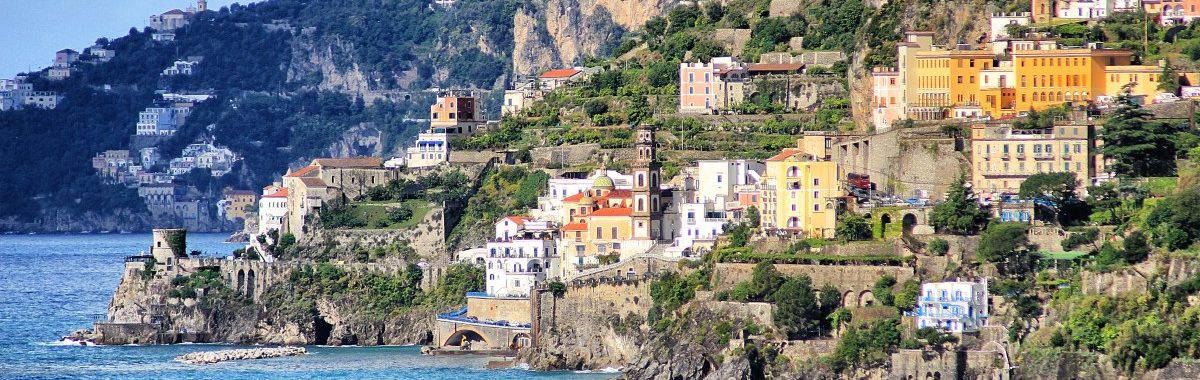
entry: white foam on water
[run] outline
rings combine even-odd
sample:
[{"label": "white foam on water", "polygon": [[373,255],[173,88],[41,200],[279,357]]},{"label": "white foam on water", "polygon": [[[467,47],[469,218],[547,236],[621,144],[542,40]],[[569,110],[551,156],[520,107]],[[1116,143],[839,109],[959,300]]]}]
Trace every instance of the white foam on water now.
[{"label": "white foam on water", "polygon": [[92,342],[69,339],[64,338],[57,341],[47,342],[38,342],[32,343],[36,345],[51,346],[96,346]]},{"label": "white foam on water", "polygon": [[621,367],[605,367],[605,368],[594,370],[582,370],[572,371],[575,373],[584,374],[607,373],[621,373]]}]

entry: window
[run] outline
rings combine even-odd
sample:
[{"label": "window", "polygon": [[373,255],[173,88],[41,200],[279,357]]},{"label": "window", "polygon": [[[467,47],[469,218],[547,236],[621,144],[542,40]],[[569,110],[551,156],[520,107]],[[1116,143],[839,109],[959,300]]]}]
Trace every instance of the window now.
[{"label": "window", "polygon": [[600,227],[596,227],[595,231],[596,233],[596,238],[602,238],[602,228]]}]

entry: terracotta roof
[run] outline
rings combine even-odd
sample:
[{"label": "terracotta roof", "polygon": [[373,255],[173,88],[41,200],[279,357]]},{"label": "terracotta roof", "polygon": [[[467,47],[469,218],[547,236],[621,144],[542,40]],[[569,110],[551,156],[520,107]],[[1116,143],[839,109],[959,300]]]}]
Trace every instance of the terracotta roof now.
[{"label": "terracotta roof", "polygon": [[580,73],[580,70],[574,69],[557,69],[548,71],[540,76],[540,78],[549,79],[568,78]]},{"label": "terracotta roof", "polygon": [[788,63],[786,64],[782,63],[776,64],[773,63],[769,64],[750,64],[747,71],[754,72],[767,72],[790,71],[798,71],[804,68],[804,64],[800,63]]},{"label": "terracotta roof", "polygon": [[602,208],[594,211],[586,216],[628,216],[632,215],[632,208],[626,207],[610,207],[608,208]]},{"label": "terracotta roof", "polygon": [[563,231],[585,231],[587,228],[587,224],[582,222],[574,222],[576,223],[571,223],[564,226],[562,228]]},{"label": "terracotta roof", "polygon": [[171,14],[173,15],[178,14],[184,14],[186,13],[179,9],[173,9],[163,13],[162,15],[166,15]]},{"label": "terracotta roof", "polygon": [[303,167],[284,176],[293,178],[297,177],[301,177],[309,175],[310,173],[315,175],[314,171],[319,168],[316,166],[311,165]]},{"label": "terracotta roof", "polygon": [[288,189],[284,188],[272,194],[264,196],[264,198],[281,198],[279,197],[286,198],[288,195]]},{"label": "terracotta roof", "polygon": [[580,192],[573,195],[567,197],[562,201],[567,202],[577,202],[581,200],[585,195],[585,193],[584,192]]},{"label": "terracotta roof", "polygon": [[329,187],[322,179],[315,177],[304,177],[300,179],[306,187]]},{"label": "terracotta roof", "polygon": [[785,149],[780,153],[767,159],[766,161],[781,161],[788,158],[798,154],[803,154],[803,149],[798,149],[792,148],[794,149]]},{"label": "terracotta roof", "polygon": [[603,196],[595,200],[599,202],[614,198],[632,198],[632,194],[631,190],[619,189],[614,189]]},{"label": "terracotta roof", "polygon": [[518,225],[524,225],[528,219],[526,217],[520,216],[509,216],[504,219],[510,220]]},{"label": "terracotta roof", "polygon": [[348,158],[319,158],[314,160],[312,164],[317,166],[335,168],[375,168],[382,167],[383,162],[381,158],[377,157],[350,157]]}]

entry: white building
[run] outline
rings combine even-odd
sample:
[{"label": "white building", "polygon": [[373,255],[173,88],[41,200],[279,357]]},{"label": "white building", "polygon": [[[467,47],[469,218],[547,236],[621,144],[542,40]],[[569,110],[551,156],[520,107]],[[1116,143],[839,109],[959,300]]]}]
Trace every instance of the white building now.
[{"label": "white building", "polygon": [[53,67],[47,70],[47,78],[50,80],[62,80],[70,77],[72,73],[72,68],[68,67]]},{"label": "white building", "polygon": [[196,61],[186,60],[176,60],[173,64],[162,71],[162,76],[167,76],[184,75],[189,76],[193,74],[195,66],[200,63]]},{"label": "white building", "polygon": [[288,189],[275,185],[271,185],[264,188],[263,195],[259,200],[258,213],[258,234],[265,234],[272,230],[284,231],[284,222],[286,218],[288,210]]},{"label": "white building", "polygon": [[1064,19],[1100,19],[1108,16],[1115,10],[1116,5],[1114,0],[1061,0],[1057,2],[1056,17]]},{"label": "white building", "polygon": [[990,16],[990,32],[989,36],[991,41],[995,41],[1013,37],[1008,34],[1008,25],[1029,25],[1032,20],[1030,12],[1021,12],[1019,13],[995,13]]},{"label": "white building", "polygon": [[444,133],[418,133],[418,137],[413,146],[406,149],[404,161],[406,166],[410,168],[423,168],[435,166],[449,161],[450,145],[448,134]]},{"label": "white building", "polygon": [[184,148],[180,157],[171,160],[169,165],[171,173],[175,175],[185,174],[193,169],[209,169],[213,177],[219,177],[231,171],[233,166],[240,158],[239,156],[227,148],[214,145],[210,143],[193,143]]},{"label": "white building", "polygon": [[980,327],[986,326],[989,317],[987,281],[985,279],[980,282],[964,281],[940,282],[922,284],[921,293],[917,301],[916,324],[918,328],[932,327],[953,333],[973,332],[978,331]]},{"label": "white building", "polygon": [[549,271],[558,269],[558,259],[554,240],[550,238],[517,238],[515,239],[497,239],[486,243],[487,256],[486,261],[486,288],[489,295],[500,297],[527,298],[533,286],[546,280]]},{"label": "white building", "polygon": [[116,54],[115,50],[108,49],[103,46],[99,44],[94,45],[84,50],[93,58],[95,62],[107,62],[114,58]]},{"label": "white building", "polygon": [[761,181],[761,175],[765,170],[765,163],[751,160],[739,159],[737,160],[703,160],[697,161],[696,172],[696,189],[694,202],[709,203],[713,204],[717,210],[725,210],[728,203],[736,203],[737,197],[735,190],[736,186],[757,184]]},{"label": "white building", "polygon": [[602,173],[613,180],[615,190],[632,190],[632,176],[623,174],[614,170],[597,170],[585,178],[552,178],[548,180],[546,193],[538,198],[538,208],[530,211],[535,219],[547,220],[562,225],[569,224],[569,220],[561,220],[562,214],[561,210],[563,199],[592,189],[595,180]]},{"label": "white building", "polygon": [[186,121],[186,117],[190,114],[190,110],[186,108],[170,107],[149,107],[139,113],[139,119],[136,129],[136,134],[143,136],[169,136],[174,134]]},{"label": "white building", "polygon": [[149,27],[157,31],[172,31],[188,24],[188,13],[178,9],[173,9],[163,13],[149,16]]},{"label": "white building", "polygon": [[158,42],[173,42],[175,39],[175,34],[172,32],[153,32],[152,35],[152,40]]}]

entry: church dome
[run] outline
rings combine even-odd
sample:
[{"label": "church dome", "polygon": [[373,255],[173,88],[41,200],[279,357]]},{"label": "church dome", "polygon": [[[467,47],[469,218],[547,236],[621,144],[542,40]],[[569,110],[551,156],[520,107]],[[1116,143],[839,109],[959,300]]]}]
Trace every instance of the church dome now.
[{"label": "church dome", "polygon": [[599,176],[594,179],[593,186],[594,189],[599,189],[610,190],[615,188],[615,184],[612,178],[608,177],[605,172],[601,172]]}]

